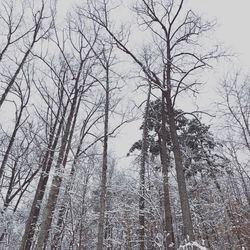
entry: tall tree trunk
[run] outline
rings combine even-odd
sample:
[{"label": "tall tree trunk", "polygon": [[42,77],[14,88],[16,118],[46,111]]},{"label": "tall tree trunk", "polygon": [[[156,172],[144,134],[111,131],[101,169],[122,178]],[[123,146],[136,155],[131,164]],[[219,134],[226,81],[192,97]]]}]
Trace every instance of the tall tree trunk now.
[{"label": "tall tree trunk", "polygon": [[[63,219],[67,209],[67,195],[70,190],[71,190],[73,183],[75,168],[79,155],[81,147],[81,144],[79,144],[76,154],[74,158],[71,170],[69,179],[66,185],[65,191],[63,197],[63,203],[58,210],[59,212],[57,221],[56,232],[54,235],[51,249],[57,249],[59,246],[59,242],[61,234],[63,223]],[[70,135],[68,141],[71,142],[73,135],[74,129],[76,124],[77,116],[79,109],[81,101],[81,95],[80,97],[77,106],[76,111],[73,122]],[[67,147],[62,166],[63,170],[65,167],[67,162],[68,154],[70,150],[71,145],[72,144],[68,143]],[[82,139],[81,142],[79,143],[82,143]]]},{"label": "tall tree trunk", "polygon": [[182,215],[183,223],[183,229],[184,237],[189,240],[194,240],[193,224],[192,224],[190,207],[189,204],[188,195],[186,186],[186,182],[184,174],[184,168],[182,160],[181,152],[177,132],[175,120],[174,108],[172,103],[171,92],[172,85],[171,80],[171,60],[172,62],[171,53],[170,39],[168,36],[167,47],[167,59],[166,72],[164,72],[165,76],[164,86],[163,87],[167,90],[163,90],[164,97],[166,101],[166,106],[168,114],[168,121],[170,130],[170,134],[172,143],[177,177],[178,188],[180,199]]},{"label": "tall tree trunk", "polygon": [[151,87],[149,84],[149,88],[144,115],[143,127],[142,142],[141,154],[140,171],[140,176],[139,205],[139,248],[140,250],[144,250],[145,248],[145,169],[147,161],[148,155],[148,126],[149,112],[149,108],[151,92]]},{"label": "tall tree trunk", "polygon": [[[41,164],[42,166],[42,170],[37,187],[34,199],[31,208],[28,219],[25,226],[25,231],[23,235],[22,242],[20,250],[27,250],[31,249],[32,244],[35,232],[36,225],[40,214],[41,207],[49,177],[49,175],[52,165],[54,158],[55,151],[56,149],[61,132],[63,126],[67,108],[68,102],[63,111],[62,118],[61,116],[60,123],[59,121],[60,109],[58,109],[57,115],[55,120],[54,125],[50,133],[49,145],[44,156]],[[56,130],[57,124],[58,125],[57,132]]]},{"label": "tall tree trunk", "polygon": [[161,132],[159,135],[160,147],[160,154],[162,169],[163,180],[164,200],[165,223],[165,238],[166,248],[169,249],[175,249],[175,244],[173,227],[171,210],[170,197],[169,188],[168,173],[170,165],[170,151],[167,147],[167,140],[166,121],[167,123],[165,104],[164,96],[162,94],[162,108],[161,113],[162,117]]},{"label": "tall tree trunk", "polygon": [[177,178],[178,187],[180,199],[182,215],[183,223],[183,229],[184,237],[189,240],[194,240],[193,226],[191,218],[191,214],[188,197],[186,185],[186,182],[184,174],[184,168],[183,166],[181,153],[180,146],[176,129],[174,110],[173,109],[171,99],[170,92],[169,90],[164,93],[165,95],[167,106],[168,115],[171,139],[173,146],[173,151],[174,155],[175,163]]},{"label": "tall tree trunk", "polygon": [[62,164],[65,158],[66,148],[67,150],[67,145],[71,143],[69,140],[70,134],[70,133],[74,133],[71,130],[72,121],[75,114],[75,112],[77,101],[78,93],[79,91],[76,84],[75,88],[75,92],[71,106],[70,112],[68,116],[64,134],[62,138],[61,146],[59,152],[57,163],[55,167],[55,174],[52,180],[51,188],[50,189],[48,198],[47,203],[44,209],[43,219],[39,233],[38,238],[37,244],[35,249],[40,250],[44,249],[46,246],[49,235],[49,230],[50,230],[54,212],[61,184],[63,177],[63,172],[64,170]]},{"label": "tall tree trunk", "polygon": [[100,205],[100,209],[98,225],[98,233],[97,246],[97,250],[102,250],[103,248],[104,231],[105,215],[106,200],[107,186],[107,169],[108,165],[107,163],[108,143],[108,133],[109,113],[109,100],[110,96],[109,81],[109,66],[107,62],[105,70],[106,70],[106,87],[105,92],[106,96],[105,97],[105,106],[104,127],[104,137],[103,152],[102,167],[101,184]]},{"label": "tall tree trunk", "polygon": [[52,180],[52,183],[50,189],[48,198],[47,203],[44,209],[43,219],[40,230],[38,235],[38,239],[35,250],[41,250],[46,248],[47,242],[49,235],[49,230],[51,229],[51,225],[54,211],[56,206],[57,200],[59,193],[61,184],[63,179],[63,175],[65,164],[63,163],[67,161],[68,154],[68,150],[70,147],[75,125],[74,119],[76,119],[78,111],[77,102],[78,98],[81,99],[81,94],[79,98],[79,89],[78,85],[79,85],[80,78],[84,64],[84,60],[81,60],[77,74],[75,80],[73,94],[74,92],[73,99],[71,102],[71,107],[66,122],[65,130],[62,139],[58,157],[57,162],[55,168],[55,174]]}]

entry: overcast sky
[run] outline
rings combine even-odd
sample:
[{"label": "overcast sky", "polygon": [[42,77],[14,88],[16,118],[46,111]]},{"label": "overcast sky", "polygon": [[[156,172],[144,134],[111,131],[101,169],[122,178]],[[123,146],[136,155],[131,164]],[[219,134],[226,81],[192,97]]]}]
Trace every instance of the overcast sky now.
[{"label": "overcast sky", "polygon": [[216,35],[220,40],[230,47],[239,54],[239,60],[242,66],[250,67],[250,60],[249,62],[250,54],[250,32],[249,28],[250,20],[250,16],[249,12],[250,8],[250,0],[194,0],[189,0],[190,4],[195,8],[199,9],[200,12],[203,13],[209,17],[214,17],[217,19],[219,26],[218,24]]},{"label": "overcast sky", "polygon": [[[223,42],[229,47],[239,54],[239,61],[242,66],[250,68],[250,32],[249,28],[250,20],[250,1],[248,0],[186,0],[189,5],[194,9],[196,9],[202,14],[206,17],[211,18],[216,18],[218,23],[217,31],[216,36],[219,40]],[[79,3],[85,0],[58,0],[58,8],[62,14],[66,13],[74,3]]]},{"label": "overcast sky", "polygon": [[[200,103],[203,109],[210,105],[216,98],[216,88],[219,82],[230,68],[234,67],[235,69],[242,68],[246,71],[250,72],[250,31],[248,26],[250,23],[250,16],[249,12],[250,8],[250,0],[186,0],[188,5],[193,9],[198,11],[206,19],[216,19],[218,24],[213,38],[224,44],[226,48],[230,48],[238,57],[233,59],[234,64],[221,64],[218,68],[217,73],[211,73],[207,79],[208,83],[199,97]],[[125,156],[129,148],[135,140],[139,139],[140,135],[134,125],[129,125],[122,133],[119,137],[119,143],[117,148],[116,146],[116,152],[120,157]],[[62,16],[67,12],[74,3],[81,2],[78,0],[58,0],[58,9]],[[123,162],[127,165],[127,159]]]}]

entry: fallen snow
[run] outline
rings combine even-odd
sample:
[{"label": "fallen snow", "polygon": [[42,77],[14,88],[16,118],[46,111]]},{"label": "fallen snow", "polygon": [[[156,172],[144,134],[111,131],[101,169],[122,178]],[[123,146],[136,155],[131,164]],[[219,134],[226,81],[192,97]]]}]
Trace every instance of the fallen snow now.
[{"label": "fallen snow", "polygon": [[[182,250],[193,249],[193,247],[195,247],[199,249],[200,250],[208,250],[207,248],[199,244],[198,242],[194,241],[192,242],[188,242],[183,245],[181,245],[178,249],[178,250]],[[189,248],[190,247],[192,248]]]}]

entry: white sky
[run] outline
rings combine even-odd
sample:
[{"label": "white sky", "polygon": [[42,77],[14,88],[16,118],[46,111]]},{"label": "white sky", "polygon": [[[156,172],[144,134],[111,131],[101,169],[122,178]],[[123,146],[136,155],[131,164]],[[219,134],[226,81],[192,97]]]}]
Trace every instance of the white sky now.
[{"label": "white sky", "polygon": [[250,20],[250,16],[249,12],[250,8],[250,0],[193,0],[189,0],[190,4],[199,10],[200,13],[204,13],[207,17],[216,17],[218,24],[216,35],[220,41],[222,41],[227,46],[231,47],[234,51],[238,53],[240,65],[241,64],[249,69],[250,65],[249,59],[250,53],[250,46],[249,48],[250,40],[250,32],[249,28]]},{"label": "white sky", "polygon": [[[248,26],[250,25],[250,0],[186,0],[187,4],[193,9],[198,11],[205,18],[217,20],[218,25],[214,34],[214,38],[224,44],[226,48],[231,48],[233,52],[237,55],[237,58],[233,58],[233,62],[219,65],[216,72],[212,72],[206,77],[207,83],[206,87],[203,90],[197,101],[202,106],[203,110],[210,106],[216,98],[216,89],[220,80],[222,79],[226,72],[230,71],[231,67],[237,69],[242,68],[250,73],[250,30]],[[138,133],[138,124],[129,124],[118,138],[118,146],[115,142],[116,148],[116,154],[121,157],[124,157],[133,143],[140,138],[140,133]],[[73,3],[80,2],[79,0],[58,0],[58,9],[61,15],[63,15],[69,10]],[[128,160],[121,160],[119,164],[127,164]]]},{"label": "white sky", "polygon": [[[248,26],[250,25],[250,0],[186,0],[192,9],[196,10],[206,18],[211,19],[216,18],[218,25],[213,38],[225,44],[225,47],[230,48],[237,54],[237,58],[233,58],[233,63],[229,64],[222,64],[217,68],[217,72],[210,73],[207,77],[207,84],[203,89],[197,100],[203,110],[204,109],[211,108],[211,105],[216,98],[216,89],[220,80],[221,80],[226,72],[229,71],[232,65],[237,69],[242,68],[250,73],[250,30]],[[113,143],[113,148],[115,148],[115,152],[119,157],[124,158],[133,143],[140,138],[141,134],[138,130],[141,122],[137,122],[127,126]],[[61,17],[65,16],[67,11],[72,7],[74,3],[83,2],[87,0],[58,0],[58,12]],[[127,165],[129,160],[120,160],[119,165],[123,164]],[[126,13],[118,13],[120,17],[126,15]]]},{"label": "white sky", "polygon": [[[186,1],[193,9],[197,9],[204,17],[213,18],[217,18],[218,25],[216,35],[217,38],[238,53],[240,60],[240,64],[249,68],[250,68],[250,64],[249,60],[250,56],[250,31],[249,27],[250,21],[250,1],[248,0],[186,0]],[[58,0],[58,8],[59,12],[63,15],[72,7],[74,3],[84,2],[84,0]]]}]

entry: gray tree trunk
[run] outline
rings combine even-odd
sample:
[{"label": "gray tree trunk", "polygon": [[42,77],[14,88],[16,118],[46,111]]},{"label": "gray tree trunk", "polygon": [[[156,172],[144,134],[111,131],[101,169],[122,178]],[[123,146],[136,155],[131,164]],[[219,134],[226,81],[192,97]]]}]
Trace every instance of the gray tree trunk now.
[{"label": "gray tree trunk", "polygon": [[162,117],[161,131],[159,136],[160,142],[160,153],[162,168],[163,181],[164,199],[165,224],[165,238],[166,248],[169,249],[175,249],[175,243],[173,227],[171,209],[170,199],[169,186],[168,175],[170,164],[170,151],[167,147],[167,136],[166,125],[167,119],[166,115],[165,102],[164,96],[162,96],[162,109],[161,113]]},{"label": "gray tree trunk", "polygon": [[177,177],[178,188],[180,199],[182,215],[183,223],[183,229],[184,237],[189,240],[194,240],[193,224],[192,224],[190,207],[189,204],[188,195],[186,186],[186,182],[184,174],[184,168],[182,160],[180,145],[178,139],[177,131],[176,127],[174,109],[172,102],[171,93],[172,84],[171,81],[171,66],[172,68],[171,59],[171,51],[170,40],[168,36],[167,47],[167,52],[166,77],[164,83],[166,86],[166,90],[167,91],[163,90],[163,94],[166,101],[166,106],[168,114],[168,120],[170,132],[171,139],[173,147],[173,151],[175,162],[176,171]]},{"label": "gray tree trunk", "polygon": [[98,225],[98,233],[97,246],[97,250],[102,250],[103,248],[104,233],[105,213],[106,202],[107,184],[107,171],[108,165],[107,161],[108,145],[108,133],[109,113],[109,100],[110,96],[109,81],[109,66],[107,62],[105,70],[106,70],[106,85],[105,94],[106,94],[105,99],[105,103],[104,130],[104,139],[103,152],[102,167],[101,184],[100,205],[100,209]]},{"label": "gray tree trunk", "polygon": [[38,239],[37,244],[35,250],[42,250],[46,247],[49,234],[49,230],[50,230],[54,212],[56,205],[59,192],[63,177],[64,168],[63,167],[63,162],[67,156],[66,152],[67,150],[67,146],[71,144],[70,138],[70,134],[73,133],[74,128],[70,129],[74,118],[77,114],[75,113],[76,109],[79,91],[78,84],[83,65],[83,61],[82,61],[78,72],[78,76],[76,77],[74,91],[75,91],[69,114],[67,120],[64,134],[62,138],[61,146],[59,152],[57,163],[55,167],[56,170],[52,182],[46,206],[45,205],[44,211],[43,218],[40,230],[38,235]]},{"label": "gray tree trunk", "polygon": [[148,154],[148,124],[149,108],[151,92],[151,87],[149,84],[149,88],[144,115],[143,127],[142,142],[141,154],[140,171],[140,176],[139,205],[139,242],[139,248],[140,250],[144,250],[145,248],[145,167],[147,162]]},{"label": "gray tree trunk", "polygon": [[184,170],[181,153],[180,146],[176,129],[175,118],[171,100],[170,91],[166,91],[165,95],[167,106],[168,115],[171,139],[173,146],[173,151],[174,155],[175,163],[177,178],[178,188],[180,199],[181,207],[183,222],[183,229],[184,237],[189,240],[194,240],[193,226],[191,218],[191,213],[189,203],[187,190],[186,186],[186,182],[184,174]]},{"label": "gray tree trunk", "polygon": [[[77,161],[80,151],[80,145],[79,146],[73,162],[71,170],[69,179],[66,185],[65,190],[63,197],[63,203],[58,210],[59,212],[57,222],[56,231],[53,238],[51,249],[56,249],[60,248],[60,242],[59,244],[62,229],[64,216],[67,210],[67,195],[71,188],[73,184],[74,178],[75,164],[76,166]],[[78,101],[78,102],[71,130],[66,151],[62,165],[63,170],[64,169],[66,165],[69,151],[70,151],[71,143],[75,126],[76,124],[77,116],[79,109],[81,101],[81,96]]]},{"label": "gray tree trunk", "polygon": [[[20,250],[27,250],[31,249],[32,244],[35,232],[36,225],[40,214],[41,207],[49,177],[50,170],[52,166],[53,161],[55,152],[64,122],[65,117],[67,108],[67,104],[63,111],[62,116],[59,121],[59,117],[61,110],[59,107],[54,124],[52,129],[50,132],[50,136],[48,148],[45,154],[41,163],[42,167],[42,171],[37,187],[35,195],[29,215],[28,219],[25,226],[25,231],[23,235],[22,242]],[[55,130],[58,125],[57,131]]]}]

